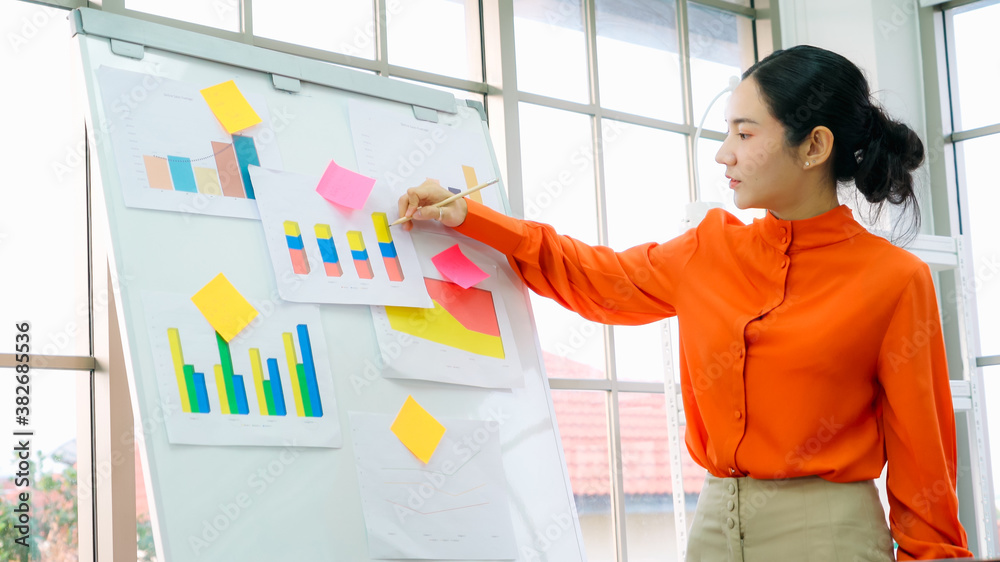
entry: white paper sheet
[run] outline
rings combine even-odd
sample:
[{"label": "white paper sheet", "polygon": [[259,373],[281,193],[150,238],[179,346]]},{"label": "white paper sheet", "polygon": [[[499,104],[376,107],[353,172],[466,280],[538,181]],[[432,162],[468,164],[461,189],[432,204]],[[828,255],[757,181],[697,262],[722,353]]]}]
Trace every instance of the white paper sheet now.
[{"label": "white paper sheet", "polygon": [[[423,282],[420,264],[409,233],[395,226],[391,230],[392,241],[402,276],[401,282],[390,279],[389,259],[382,255],[373,220],[373,212],[385,212],[390,223],[397,214],[396,197],[376,186],[363,209],[357,210],[337,206],[327,201],[315,191],[320,178],[258,168],[250,168],[257,191],[259,208],[280,295],[283,299],[298,302],[360,304],[381,304],[398,306],[431,307],[432,303]],[[308,261],[308,274],[296,273],[285,229],[285,221],[293,221],[297,224]],[[316,224],[329,225],[338,260],[340,276],[332,276],[325,265],[315,228]],[[361,232],[366,247],[367,259],[360,266],[354,258],[347,235],[349,231]],[[363,278],[362,267],[370,268],[372,279]]]},{"label": "white paper sheet", "polygon": [[[225,172],[219,177],[219,163],[229,157],[239,160],[234,153],[214,147],[212,141],[231,146],[235,137],[226,133],[199,92],[215,84],[193,84],[161,77],[103,66],[96,72],[108,122],[96,126],[106,127],[112,141],[125,203],[129,207],[254,219],[258,218],[255,200],[248,198],[242,175]],[[211,171],[197,173],[213,175],[221,193],[223,185],[238,186],[244,197],[217,195],[200,192],[178,191],[187,183],[169,173],[163,182],[174,189],[151,188],[152,178],[160,176],[151,169],[164,169],[170,157],[187,158],[191,169],[200,168]],[[280,169],[282,164],[266,103],[262,96],[242,92],[263,122],[236,134],[252,139],[259,165]],[[204,189],[204,182],[195,188]]]},{"label": "white paper sheet", "polygon": [[[525,385],[513,333],[504,303],[497,289],[497,268],[491,265],[476,264],[491,276],[468,290],[449,283],[446,295],[456,295],[450,301],[439,303],[443,309],[411,309],[404,319],[398,310],[390,310],[392,317],[383,306],[372,306],[373,322],[383,361],[382,375],[388,378],[426,380],[489,388],[519,388]],[[444,283],[443,277],[431,267],[425,267],[425,277]],[[439,324],[446,314],[458,317],[456,322],[446,317],[447,323]],[[474,324],[467,322],[472,317]]]},{"label": "white paper sheet", "polygon": [[510,560],[516,558],[516,547],[510,515],[498,433],[500,427],[497,421],[438,419],[447,429],[429,463],[425,465],[402,444],[391,431],[393,415],[350,412],[351,431],[367,530],[370,558],[381,559],[473,560]]},{"label": "white paper sheet", "polygon": [[[410,187],[417,186],[427,178],[438,179],[444,187],[456,192],[471,187],[467,182],[463,166],[471,167],[478,183],[484,183],[499,177],[499,172],[494,168],[484,133],[475,134],[467,127],[483,127],[478,111],[459,105],[459,113],[454,115],[439,112],[439,123],[417,120],[412,114],[405,115],[387,111],[374,104],[352,99],[349,104],[351,129],[360,173],[377,179],[376,188],[386,189],[400,196]],[[494,209],[503,212],[499,183],[480,190],[481,201]]]},{"label": "white paper sheet", "polygon": [[[300,446],[340,448],[343,441],[325,339],[317,306],[284,303],[280,301],[247,298],[259,313],[258,317],[229,343],[234,373],[242,376],[247,414],[224,414],[214,366],[222,364],[215,331],[190,299],[184,295],[154,291],[143,291],[142,302],[150,341],[155,373],[169,441],[173,443],[204,445]],[[204,377],[209,412],[185,412],[182,407],[181,391],[168,331],[175,328],[180,341],[183,361]],[[312,390],[299,386],[300,395],[310,395],[311,412],[305,412],[303,402],[296,400],[295,386],[289,376],[290,369],[283,336],[291,333],[297,363],[305,364],[307,355],[311,356],[315,370],[315,386]],[[268,359],[275,359],[286,415],[277,415],[280,407],[272,391],[275,415],[262,415],[261,404],[267,411],[266,392],[258,393],[250,352],[250,348],[259,349],[262,378],[267,385],[272,377]],[[298,325],[305,325],[311,347],[311,354],[304,353]],[[311,397],[313,392],[319,395],[319,409]],[[143,372],[138,376],[154,376],[153,372]]]}]

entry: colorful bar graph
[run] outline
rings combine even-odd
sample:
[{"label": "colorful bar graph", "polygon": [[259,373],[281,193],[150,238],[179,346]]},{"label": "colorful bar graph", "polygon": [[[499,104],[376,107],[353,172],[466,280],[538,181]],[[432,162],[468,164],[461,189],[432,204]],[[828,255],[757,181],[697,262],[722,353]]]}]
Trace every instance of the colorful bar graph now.
[{"label": "colorful bar graph", "polygon": [[275,415],[283,416],[287,415],[284,397],[279,375],[277,360],[270,357],[267,362],[271,388],[271,392],[273,396],[275,405]]},{"label": "colorful bar graph", "polygon": [[259,166],[260,165],[257,151],[252,137],[237,135],[232,135],[234,148],[239,166],[243,185],[247,198],[251,199],[255,199],[254,193],[248,167],[251,165]]},{"label": "colorful bar graph", "polygon": [[373,279],[374,275],[369,259],[363,237],[362,232],[358,231],[348,231],[347,234],[350,248],[357,273],[360,278],[365,279]]},{"label": "colorful bar graph", "polygon": [[258,403],[261,415],[274,415],[274,408],[273,399],[269,391],[270,383],[265,386],[262,369],[261,360],[259,349],[251,348],[249,352],[256,391],[257,391]]},{"label": "colorful bar graph", "polygon": [[331,229],[329,225],[325,224],[316,224],[314,227],[325,270],[328,277],[339,277],[344,273],[333,241]]},{"label": "colorful bar graph", "polygon": [[[323,410],[309,330],[307,324],[297,324],[295,333],[288,332],[282,333],[282,343],[285,351],[289,378],[295,402],[296,414],[300,417],[323,417]],[[234,372],[233,360],[229,345],[216,331],[216,340],[220,361],[212,367],[222,415],[248,415],[250,407],[246,387],[251,384],[248,378]],[[183,411],[189,413],[210,413],[211,409],[204,373],[194,371],[194,366],[184,363],[179,331],[175,328],[169,328],[167,333]],[[286,416],[287,412],[278,359],[266,358],[266,379],[259,348],[249,348],[249,355],[254,388],[258,403],[256,410],[263,416]],[[298,340],[298,351],[295,344],[296,336]]]},{"label": "colorful bar graph", "polygon": [[383,212],[372,213],[372,218],[380,251],[390,281],[399,282],[404,280],[403,273],[391,235],[389,225],[386,214]]},{"label": "colorful bar graph", "polygon": [[178,191],[197,193],[197,185],[190,158],[174,156],[168,156],[167,160],[174,189]]},{"label": "colorful bar graph", "polygon": [[220,359],[221,367],[224,377],[224,386],[228,402],[228,409],[230,413],[238,413],[238,404],[233,377],[234,377],[234,371],[231,354],[228,342],[216,331],[216,336]]},{"label": "colorful bar graph", "polygon": [[222,195],[217,173],[214,169],[194,166],[194,172],[197,188],[199,193],[209,195]]},{"label": "colorful bar graph", "polygon": [[237,403],[237,413],[244,415],[249,414],[248,402],[246,392],[244,380],[242,375],[233,375],[232,379]]},{"label": "colorful bar graph", "polygon": [[296,414],[300,417],[305,416],[302,393],[297,375],[298,369],[298,362],[294,344],[293,338],[291,333],[283,333],[283,339],[286,355],[286,363],[288,367],[289,375],[291,381],[292,391],[296,409]]},{"label": "colorful bar graph", "polygon": [[306,390],[308,394],[311,407],[311,417],[321,417],[323,414],[323,410],[320,396],[318,388],[318,382],[308,329],[305,324],[298,324],[297,330],[302,358],[302,365],[304,373],[306,385]]},{"label": "colorful bar graph", "polygon": [[205,378],[204,373],[194,372],[193,375],[198,407],[198,413],[210,413],[210,408]]},{"label": "colorful bar graph", "polygon": [[166,190],[173,190],[173,185],[170,178],[170,170],[166,159],[148,155],[144,155],[143,158],[148,181],[151,188]]},{"label": "colorful bar graph", "polygon": [[229,406],[229,399],[227,393],[225,377],[221,365],[214,365],[215,379],[220,401],[220,409],[222,414],[228,414],[232,413]]},{"label": "colorful bar graph", "polygon": [[284,228],[286,240],[294,273],[302,275],[306,275],[310,273],[310,269],[307,256],[304,249],[304,245],[298,223],[293,221],[284,221]]},{"label": "colorful bar graph", "polygon": [[[466,189],[479,185],[474,167],[463,165],[463,173],[466,184]],[[481,191],[478,191],[468,196],[472,199],[480,203],[483,203]]]},{"label": "colorful bar graph", "polygon": [[212,141],[212,146],[217,168],[223,195],[230,197],[245,198],[245,192],[243,187],[241,171],[232,144],[216,142]]},{"label": "colorful bar graph", "polygon": [[182,411],[186,413],[191,413],[192,409],[187,385],[185,375],[185,367],[180,339],[179,332],[176,328],[168,328],[168,340],[171,351],[172,359],[180,395]]}]

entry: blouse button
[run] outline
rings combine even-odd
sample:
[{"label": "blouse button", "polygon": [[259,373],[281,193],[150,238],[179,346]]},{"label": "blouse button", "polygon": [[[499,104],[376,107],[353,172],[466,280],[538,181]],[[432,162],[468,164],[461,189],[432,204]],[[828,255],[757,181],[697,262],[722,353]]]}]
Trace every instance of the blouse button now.
[{"label": "blouse button", "polygon": [[738,410],[737,409],[734,413],[734,417],[739,420],[742,416],[742,412]]},{"label": "blouse button", "polygon": [[732,529],[735,527],[735,523],[733,519],[728,517],[727,524],[730,529]]},{"label": "blouse button", "polygon": [[[729,484],[728,489],[729,493],[733,495],[735,495],[736,491],[734,484]],[[735,472],[735,469],[732,468],[730,469],[731,473]]]},{"label": "blouse button", "polygon": [[730,499],[727,503],[727,508],[729,511],[733,511],[735,506],[734,502],[731,500]]},{"label": "blouse button", "polygon": [[784,244],[786,244],[788,240],[787,241],[787,237],[782,237],[781,239],[781,243]]},{"label": "blouse button", "polygon": [[784,269],[787,267],[788,263],[788,261],[787,260],[783,260],[780,267],[782,268],[780,269]]}]

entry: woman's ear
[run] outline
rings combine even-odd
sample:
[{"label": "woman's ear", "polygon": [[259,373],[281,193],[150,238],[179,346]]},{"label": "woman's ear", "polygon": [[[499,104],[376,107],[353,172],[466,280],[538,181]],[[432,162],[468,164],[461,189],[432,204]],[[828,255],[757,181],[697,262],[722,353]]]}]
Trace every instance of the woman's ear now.
[{"label": "woman's ear", "polygon": [[799,153],[800,158],[806,167],[818,167],[827,161],[831,156],[833,149],[834,138],[831,130],[825,126],[817,126],[810,133],[800,146]]}]

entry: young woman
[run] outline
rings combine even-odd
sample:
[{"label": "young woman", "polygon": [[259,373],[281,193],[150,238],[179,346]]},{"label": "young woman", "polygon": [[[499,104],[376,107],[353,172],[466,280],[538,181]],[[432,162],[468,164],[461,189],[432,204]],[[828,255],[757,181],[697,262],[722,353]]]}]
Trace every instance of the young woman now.
[{"label": "young woman", "polygon": [[[726,211],[712,210],[699,226],[664,244],[650,243],[619,252],[558,235],[550,226],[506,217],[472,201],[461,200],[442,208],[425,208],[451,194],[431,181],[410,190],[399,201],[400,216],[438,221],[505,253],[514,269],[531,289],[596,322],[640,325],[676,315],[680,326],[681,383],[687,423],[686,444],[693,459],[709,471],[690,534],[688,561],[892,560],[894,538],[900,560],[969,557],[966,536],[957,516],[955,425],[940,321],[930,269],[915,256],[866,231],[838,201],[837,186],[852,181],[868,201],[916,207],[911,173],[923,160],[923,145],[914,132],[873,105],[864,73],[842,56],[814,47],[800,46],[775,52],[746,71],[727,106],[728,135],[715,159],[725,166],[737,207],[768,209],[766,216],[746,226]],[[874,485],[887,461],[891,535]]]}]

